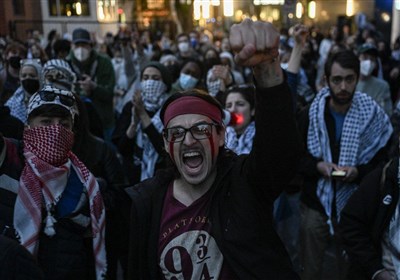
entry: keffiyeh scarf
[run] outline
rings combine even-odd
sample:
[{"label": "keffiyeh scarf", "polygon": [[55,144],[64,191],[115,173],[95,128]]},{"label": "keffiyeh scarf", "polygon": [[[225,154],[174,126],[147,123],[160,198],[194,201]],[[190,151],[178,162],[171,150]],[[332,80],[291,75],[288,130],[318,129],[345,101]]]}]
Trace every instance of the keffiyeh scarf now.
[{"label": "keffiyeh scarf", "polygon": [[[355,92],[351,105],[345,117],[340,144],[340,150],[338,166],[356,166],[367,163],[372,159],[379,149],[385,146],[390,137],[393,130],[388,117],[375,101],[364,93]],[[324,118],[324,113],[326,102],[330,94],[329,88],[324,88],[317,95],[310,108],[309,116],[310,122],[308,132],[307,147],[312,156],[327,162],[332,162],[332,156],[330,148],[329,137]],[[334,192],[331,180],[323,178],[318,180],[317,191],[317,195],[328,217],[328,224],[333,235],[333,229],[331,217],[332,211],[332,205],[335,195],[337,215],[339,220],[341,211],[354,191],[358,186],[353,183],[345,183],[337,181],[336,186],[336,195]]]},{"label": "keffiyeh scarf", "polygon": [[226,129],[226,147],[230,149],[239,155],[242,154],[249,154],[252,149],[253,141],[253,139],[255,135],[255,123],[253,120],[247,127],[243,134],[238,137],[233,127],[229,126]]},{"label": "keffiyeh scarf", "polygon": [[16,91],[5,104],[7,106],[10,108],[10,114],[15,117],[22,121],[25,124],[27,120],[27,105],[25,102],[25,92],[21,85]]},{"label": "keffiyeh scarf", "polygon": [[153,80],[146,80],[141,82],[142,92],[142,99],[146,110],[152,112],[156,112],[162,106],[165,101],[167,97],[166,90],[167,90],[167,86],[161,81]]},{"label": "keffiyeh scarf", "polygon": [[[57,234],[54,228],[55,219],[53,215],[52,210],[60,199],[66,187],[71,167],[75,170],[87,193],[90,207],[91,228],[93,236],[93,252],[95,260],[97,279],[104,279],[106,271],[105,230],[105,210],[98,183],[95,178],[81,161],[71,151],[73,140],[73,133],[59,125],[40,127],[28,129],[24,132],[24,155],[27,160],[20,179],[20,185],[14,211],[14,223],[17,234],[23,246],[35,256],[38,250],[39,237],[43,220],[45,220],[45,227],[44,231],[49,237]],[[48,216],[43,219],[42,213],[43,208]]]},{"label": "keffiyeh scarf", "polygon": [[[141,169],[141,181],[145,179],[149,178],[153,176],[155,171],[155,166],[158,160],[159,156],[147,134],[143,132],[143,128],[140,122],[137,127],[137,131],[136,142],[137,146],[143,150],[142,159],[136,159],[140,161]],[[160,110],[152,117],[152,123],[161,135],[163,129],[163,125],[160,118]]]}]

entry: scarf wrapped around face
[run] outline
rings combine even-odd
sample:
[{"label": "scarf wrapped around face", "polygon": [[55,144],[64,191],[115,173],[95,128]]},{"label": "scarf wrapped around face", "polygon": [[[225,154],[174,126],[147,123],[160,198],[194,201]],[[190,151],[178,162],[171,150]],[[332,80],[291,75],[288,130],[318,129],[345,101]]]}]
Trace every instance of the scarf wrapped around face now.
[{"label": "scarf wrapped around face", "polygon": [[[44,233],[50,236],[57,234],[53,226],[56,221],[51,211],[60,199],[66,187],[71,167],[75,170],[79,178],[83,184],[88,196],[90,208],[91,228],[93,236],[93,252],[95,259],[97,279],[104,279],[106,270],[106,256],[104,236],[105,232],[105,210],[98,184],[95,178],[86,167],[71,151],[73,143],[73,133],[59,125],[53,125],[26,129],[24,133],[24,154],[26,161],[20,180],[20,185],[14,211],[14,225],[22,245],[35,256],[38,251],[39,237],[43,222],[45,222]],[[47,217],[42,217],[42,209],[47,213]]]}]

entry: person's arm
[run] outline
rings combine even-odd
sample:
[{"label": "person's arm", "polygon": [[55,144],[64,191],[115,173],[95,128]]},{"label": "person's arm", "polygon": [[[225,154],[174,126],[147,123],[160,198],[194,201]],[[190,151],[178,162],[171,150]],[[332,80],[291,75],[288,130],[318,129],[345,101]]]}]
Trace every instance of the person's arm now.
[{"label": "person's arm", "polygon": [[256,133],[253,143],[253,148],[247,163],[248,178],[254,186],[266,196],[274,200],[294,175],[295,168],[300,150],[300,146],[292,106],[292,97],[284,77],[278,58],[279,33],[270,23],[245,20],[241,24],[231,26],[230,41],[232,48],[236,53],[235,60],[239,65],[253,67],[253,72],[256,85]]},{"label": "person's arm", "polygon": [[297,24],[294,28],[293,35],[294,39],[294,46],[289,60],[288,65],[287,71],[292,73],[294,74],[298,74],[300,70],[301,64],[302,52],[308,36],[308,32],[307,28],[303,25]]}]

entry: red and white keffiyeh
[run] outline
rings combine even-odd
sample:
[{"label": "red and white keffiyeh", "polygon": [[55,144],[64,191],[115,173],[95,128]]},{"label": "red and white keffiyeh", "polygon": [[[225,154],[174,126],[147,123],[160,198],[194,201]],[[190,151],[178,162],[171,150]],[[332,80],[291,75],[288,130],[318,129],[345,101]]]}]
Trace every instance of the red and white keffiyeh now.
[{"label": "red and white keffiyeh", "polygon": [[95,259],[97,279],[104,279],[106,271],[105,228],[105,210],[98,183],[95,178],[81,161],[72,153],[73,133],[59,125],[51,125],[26,129],[24,133],[24,155],[27,160],[20,179],[20,185],[14,211],[14,225],[22,245],[30,251],[33,255],[37,255],[39,236],[42,225],[42,209],[46,208],[47,212],[45,233],[50,236],[56,234],[52,225],[56,221],[50,211],[58,202],[67,184],[68,176],[72,165],[87,192],[90,207],[91,225],[93,237],[93,252]]}]

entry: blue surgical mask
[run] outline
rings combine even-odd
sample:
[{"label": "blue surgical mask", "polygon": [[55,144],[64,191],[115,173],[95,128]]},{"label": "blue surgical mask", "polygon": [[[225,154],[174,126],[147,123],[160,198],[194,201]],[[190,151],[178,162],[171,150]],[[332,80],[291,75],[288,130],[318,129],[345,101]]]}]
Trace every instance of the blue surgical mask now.
[{"label": "blue surgical mask", "polygon": [[181,73],[179,78],[179,82],[182,88],[185,90],[194,88],[197,84],[199,80],[198,79],[186,74],[182,73]]}]

